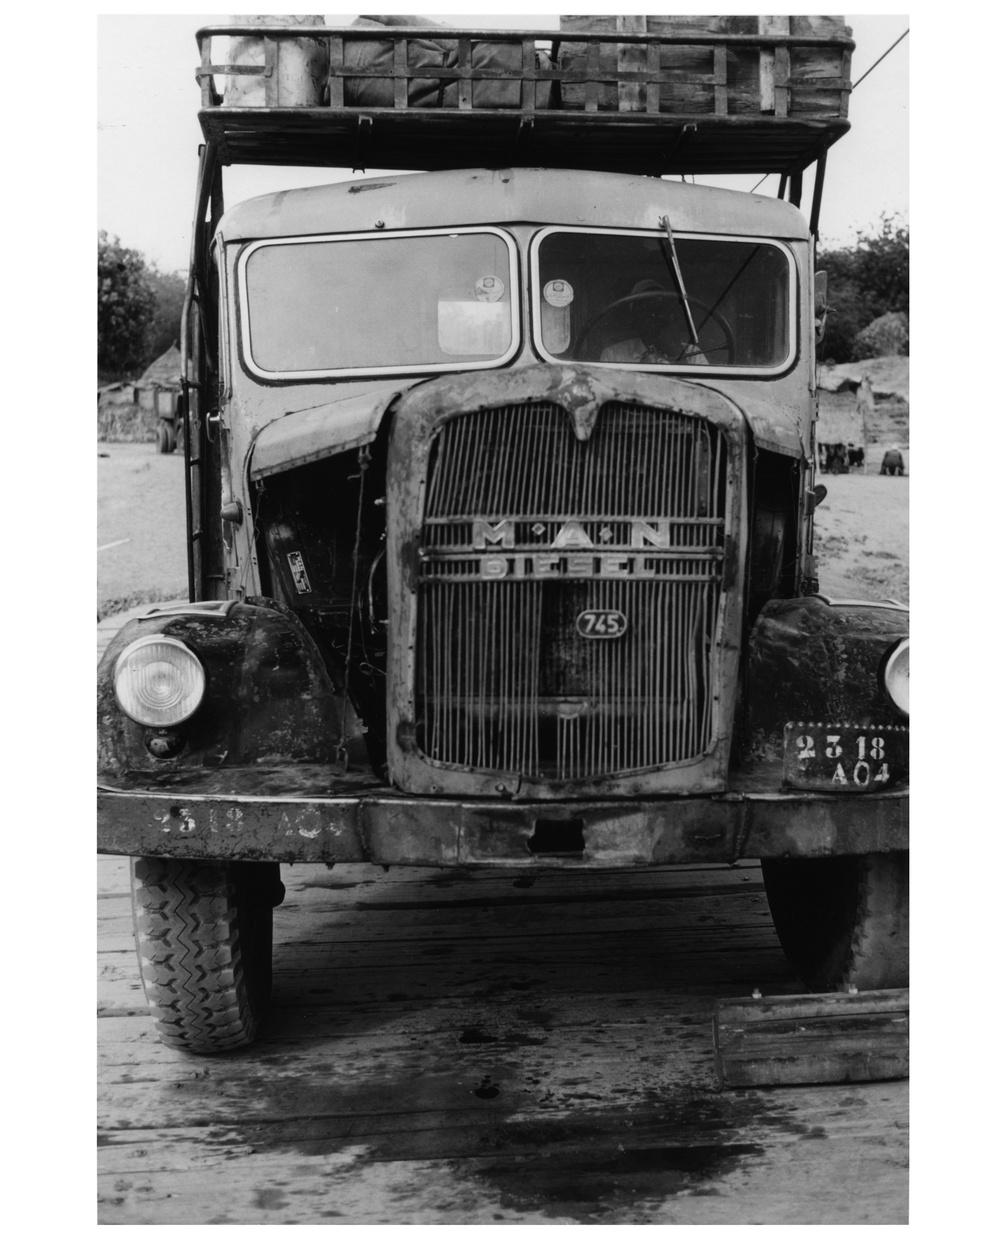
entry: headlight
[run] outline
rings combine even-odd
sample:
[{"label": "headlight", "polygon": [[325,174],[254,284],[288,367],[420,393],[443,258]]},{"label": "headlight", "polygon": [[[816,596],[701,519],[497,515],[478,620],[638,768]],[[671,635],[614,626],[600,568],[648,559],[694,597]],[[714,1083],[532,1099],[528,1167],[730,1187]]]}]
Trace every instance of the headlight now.
[{"label": "headlight", "polygon": [[205,689],[205,673],[201,663],[185,644],[178,640],[161,635],[151,635],[134,642],[123,651],[116,663],[114,677],[115,694],[120,707],[132,719],[146,726],[161,727],[174,725],[190,717],[201,703]]},{"label": "headlight", "polygon": [[880,675],[883,690],[896,709],[908,716],[909,712],[909,637],[899,641],[887,651],[882,663]]}]

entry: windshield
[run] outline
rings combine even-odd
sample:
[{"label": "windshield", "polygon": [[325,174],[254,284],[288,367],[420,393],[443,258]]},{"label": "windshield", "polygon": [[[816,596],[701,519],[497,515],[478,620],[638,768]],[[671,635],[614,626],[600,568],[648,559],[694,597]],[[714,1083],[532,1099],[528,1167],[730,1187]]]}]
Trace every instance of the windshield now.
[{"label": "windshield", "polygon": [[324,376],[340,373],[387,373],[429,369],[436,371],[500,364],[514,355],[517,278],[513,246],[500,232],[480,230],[433,234],[406,234],[270,241],[249,247],[241,262],[243,300],[242,337],[244,356],[253,371],[268,377]]},{"label": "windshield", "polygon": [[763,241],[687,237],[660,235],[556,229],[543,233],[533,252],[535,285],[534,335],[544,357],[551,359],[603,363],[635,368],[775,370],[790,357],[790,274],[788,254],[780,246]]}]

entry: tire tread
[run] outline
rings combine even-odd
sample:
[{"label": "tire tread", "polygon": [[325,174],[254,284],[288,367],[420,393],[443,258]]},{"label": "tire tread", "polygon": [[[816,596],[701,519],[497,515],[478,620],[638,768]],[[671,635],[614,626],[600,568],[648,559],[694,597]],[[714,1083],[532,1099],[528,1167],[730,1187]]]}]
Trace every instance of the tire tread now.
[{"label": "tire tread", "polygon": [[[133,861],[133,904],[137,954],[147,1000],[161,1040],[172,1047],[198,1053],[209,1053],[244,1046],[256,1037],[270,990],[270,905],[257,906],[260,915],[253,915],[255,901],[249,879],[230,865],[180,860],[138,859]],[[250,930],[254,919],[267,930],[256,943]]]}]

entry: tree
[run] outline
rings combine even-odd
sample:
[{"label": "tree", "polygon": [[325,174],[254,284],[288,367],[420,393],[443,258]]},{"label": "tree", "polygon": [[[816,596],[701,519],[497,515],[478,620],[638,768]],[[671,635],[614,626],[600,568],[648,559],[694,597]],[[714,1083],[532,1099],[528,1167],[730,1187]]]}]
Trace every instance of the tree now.
[{"label": "tree", "polygon": [[122,247],[118,237],[109,238],[106,231],[98,231],[98,376],[112,380],[122,380],[134,375],[147,362],[150,326],[156,309],[156,296],[144,258],[138,251]]},{"label": "tree", "polygon": [[816,267],[826,270],[829,276],[829,312],[826,333],[820,348],[823,358],[841,361],[856,359],[855,339],[873,320],[889,312],[908,314],[909,276],[909,229],[896,215],[883,214],[876,232],[867,235],[858,231],[856,246],[819,253]]},{"label": "tree", "polygon": [[150,361],[157,359],[175,343],[179,342],[182,312],[186,286],[184,277],[178,273],[162,273],[154,265],[148,274],[155,294],[156,304],[149,331],[148,354]]}]

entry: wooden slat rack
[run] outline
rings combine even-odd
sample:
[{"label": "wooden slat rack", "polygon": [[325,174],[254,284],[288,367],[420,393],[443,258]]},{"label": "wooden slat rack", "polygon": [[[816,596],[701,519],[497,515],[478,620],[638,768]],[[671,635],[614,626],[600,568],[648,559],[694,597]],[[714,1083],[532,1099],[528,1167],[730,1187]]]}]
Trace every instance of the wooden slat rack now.
[{"label": "wooden slat rack", "polygon": [[[368,28],[255,26],[210,26],[198,31],[202,104],[199,116],[205,138],[216,147],[221,163],[401,169],[430,169],[527,165],[649,174],[779,174],[795,178],[848,129],[851,39],[839,36],[606,34],[418,27]],[[325,81],[309,104],[279,102],[279,58],[291,42],[311,40],[323,51]],[[823,49],[833,73],[818,80],[826,105],[797,108],[789,66],[794,49]],[[217,39],[259,39],[262,53],[252,65],[216,60]],[[711,72],[682,74],[665,66],[668,50],[704,50]],[[425,39],[453,44],[447,65],[413,64],[409,49]],[[476,89],[508,83],[515,89],[511,108],[476,107]],[[261,98],[251,106],[226,104],[227,88],[262,78]],[[392,100],[375,107],[350,102],[367,80],[380,80]],[[439,80],[443,103],[433,108],[413,104],[414,83]],[[383,48],[378,64],[366,66],[350,55],[352,40]],[[759,92],[747,104],[746,58],[760,59]],[[561,45],[587,46],[586,56],[560,67]],[[671,99],[691,99],[694,91],[700,111],[668,112]],[[612,62],[601,51],[611,43],[634,50]],[[583,99],[583,107],[567,108],[564,94]],[[484,59],[483,46],[510,52]]]}]

